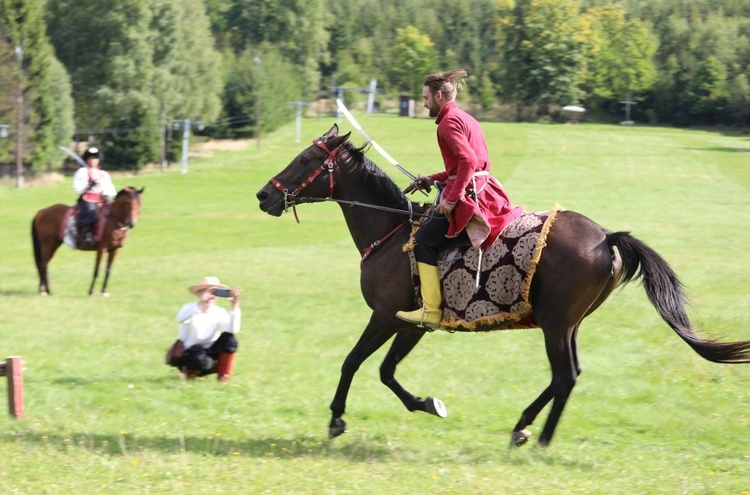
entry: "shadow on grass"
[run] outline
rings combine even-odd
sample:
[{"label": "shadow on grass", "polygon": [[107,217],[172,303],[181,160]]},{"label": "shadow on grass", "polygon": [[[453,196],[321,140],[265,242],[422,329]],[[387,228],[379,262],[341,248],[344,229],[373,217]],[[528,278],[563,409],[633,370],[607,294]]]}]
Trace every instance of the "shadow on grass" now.
[{"label": "shadow on grass", "polygon": [[84,433],[72,433],[67,435],[18,432],[5,434],[0,437],[0,442],[7,443],[22,444],[35,447],[46,447],[65,452],[71,449],[84,449],[94,454],[116,456],[125,456],[149,452],[180,455],[184,452],[218,457],[233,456],[287,459],[306,457],[320,457],[346,460],[352,462],[369,462],[388,459],[393,455],[391,448],[387,447],[385,438],[362,439],[346,442],[339,440],[329,440],[323,437],[276,438],[272,437],[234,439],[213,435],[202,437],[185,437],[180,435],[159,437],[147,437],[125,434],[116,434],[108,435]]},{"label": "shadow on grass", "polygon": [[698,148],[692,147],[687,149],[699,151],[721,152],[732,153],[750,153],[750,147],[702,147]]}]

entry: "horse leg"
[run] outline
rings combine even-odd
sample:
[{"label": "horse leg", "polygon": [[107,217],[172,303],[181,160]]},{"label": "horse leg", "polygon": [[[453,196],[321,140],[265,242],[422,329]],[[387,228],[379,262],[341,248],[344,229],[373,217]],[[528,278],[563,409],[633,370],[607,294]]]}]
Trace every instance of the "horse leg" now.
[{"label": "horse leg", "polygon": [[93,296],[94,285],[98,275],[99,268],[103,253],[103,247],[99,247],[96,252],[95,266],[94,269],[92,281],[88,292],[89,296]]},{"label": "horse leg", "polygon": [[33,231],[33,236],[35,263],[39,274],[39,283],[38,290],[41,295],[45,296],[51,294],[48,270],[48,265],[56,251],[62,243],[58,238],[40,238],[34,224]]},{"label": "horse leg", "polygon": [[565,406],[574,387],[577,377],[581,374],[575,349],[577,345],[576,341],[578,323],[562,336],[549,339],[547,345],[547,353],[551,364],[553,376],[551,384],[554,398],[545,425],[539,438],[539,444],[546,447],[550,443]]},{"label": "horse leg", "polygon": [[409,411],[413,411],[417,410],[429,413],[443,418],[447,416],[447,412],[443,403],[441,400],[428,396],[426,400],[417,397],[405,390],[395,378],[395,371],[398,363],[405,358],[408,354],[417,344],[425,334],[425,330],[412,329],[398,332],[380,368],[380,376],[381,382],[394,392]]},{"label": "horse leg", "polygon": [[539,439],[539,443],[544,446],[549,444],[577,378],[581,371],[577,355],[577,338],[578,324],[572,327],[559,332],[553,330],[549,332],[545,326],[545,340],[548,357],[552,368],[552,380],[550,384],[539,396],[535,401],[524,410],[520,419],[514,428],[511,440],[511,446],[519,447],[527,442],[531,434],[526,428],[531,425],[544,407],[552,400],[552,407],[542,433]]},{"label": "horse leg", "polygon": [[530,434],[525,428],[533,422],[541,410],[552,400],[552,406],[539,440],[541,446],[549,444],[581,369],[577,354],[577,332],[581,321],[604,301],[617,284],[622,268],[622,263],[617,253],[608,246],[605,234],[601,227],[581,215],[571,212],[561,212],[547,238],[547,246],[537,268],[531,287],[531,302],[537,322],[544,332],[547,355],[551,365],[552,379],[549,385],[523,413],[513,432],[510,445],[520,446],[527,442]]},{"label": "horse leg", "polygon": [[105,276],[102,287],[102,295],[107,298],[109,295],[108,291],[106,290],[111,270],[111,268],[118,251],[117,249],[111,249],[108,253],[107,264],[106,269]]},{"label": "horse leg", "polygon": [[341,418],[345,412],[347,396],[354,376],[363,362],[386,342],[395,333],[374,313],[360,338],[345,359],[341,369],[341,375],[334,398],[330,406],[332,417],[329,427],[329,438],[334,438],[346,432],[346,422]]}]

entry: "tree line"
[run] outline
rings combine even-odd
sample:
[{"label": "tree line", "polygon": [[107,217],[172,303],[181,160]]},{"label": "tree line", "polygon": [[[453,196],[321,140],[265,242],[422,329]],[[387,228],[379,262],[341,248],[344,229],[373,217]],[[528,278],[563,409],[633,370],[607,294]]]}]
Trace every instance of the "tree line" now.
[{"label": "tree line", "polygon": [[533,120],[548,118],[566,104],[584,105],[592,118],[605,121],[622,120],[622,99],[635,100],[633,119],[656,124],[748,126],[750,117],[750,0],[354,0],[93,0],[0,0],[0,125],[8,125],[8,138],[0,138],[0,163],[12,162],[19,92],[23,95],[24,164],[34,170],[59,165],[62,157],[57,147],[75,140],[95,143],[106,150],[108,167],[137,170],[148,163],[173,158],[176,151],[175,124],[202,123],[202,133],[217,137],[245,137],[272,130],[294,118],[290,102],[329,99],[338,87],[349,98],[375,78],[379,86],[378,100],[391,100],[403,94],[419,99],[426,74],[461,67],[468,71],[466,99],[494,119]]}]

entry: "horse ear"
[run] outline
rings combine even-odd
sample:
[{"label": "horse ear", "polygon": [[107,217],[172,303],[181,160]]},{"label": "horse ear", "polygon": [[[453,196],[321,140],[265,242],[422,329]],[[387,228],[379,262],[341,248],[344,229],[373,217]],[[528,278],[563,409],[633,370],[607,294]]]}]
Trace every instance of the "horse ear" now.
[{"label": "horse ear", "polygon": [[333,123],[335,124],[320,138],[324,141],[326,141],[331,138],[338,136],[339,129],[337,124]]},{"label": "horse ear", "polygon": [[335,137],[326,142],[329,148],[331,149],[335,148],[339,146],[346,141],[347,141],[351,134],[351,132],[349,132],[345,134],[340,136]]},{"label": "horse ear", "polygon": [[144,186],[139,190],[136,191],[140,194],[144,194],[143,193],[145,189],[145,186]]}]

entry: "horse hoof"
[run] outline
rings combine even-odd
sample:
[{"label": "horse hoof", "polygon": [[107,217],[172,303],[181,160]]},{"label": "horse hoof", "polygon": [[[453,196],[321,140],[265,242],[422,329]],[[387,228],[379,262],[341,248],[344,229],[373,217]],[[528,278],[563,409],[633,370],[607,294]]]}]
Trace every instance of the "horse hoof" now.
[{"label": "horse hoof", "polygon": [[346,422],[340,418],[335,418],[331,423],[329,427],[329,439],[332,439],[341,435],[346,432]]},{"label": "horse hoof", "polygon": [[50,294],[46,291],[40,291],[40,296],[47,296]]},{"label": "horse hoof", "polygon": [[427,397],[425,404],[425,411],[430,414],[443,418],[447,418],[447,410],[443,402],[436,398],[431,397]]},{"label": "horse hoof", "polygon": [[527,443],[531,436],[532,435],[530,431],[525,429],[518,431],[514,431],[511,438],[510,447],[520,447]]},{"label": "horse hoof", "polygon": [[109,297],[110,294],[106,291],[102,291],[102,297]]}]

